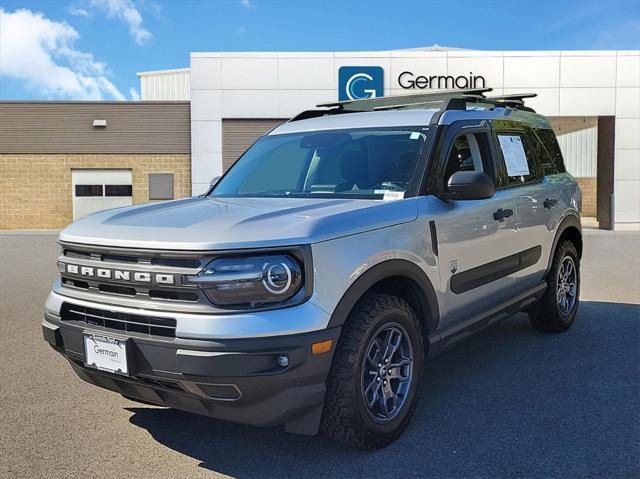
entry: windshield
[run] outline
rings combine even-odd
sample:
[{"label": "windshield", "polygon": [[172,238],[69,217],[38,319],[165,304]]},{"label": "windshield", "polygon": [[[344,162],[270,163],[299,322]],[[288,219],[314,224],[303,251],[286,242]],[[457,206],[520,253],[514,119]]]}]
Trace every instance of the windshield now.
[{"label": "windshield", "polygon": [[349,197],[377,199],[386,198],[401,199],[410,188],[416,170],[417,158],[430,137],[428,127],[394,127],[389,128],[323,131],[264,136],[253,145],[234,165],[213,189],[210,195],[217,197]]}]

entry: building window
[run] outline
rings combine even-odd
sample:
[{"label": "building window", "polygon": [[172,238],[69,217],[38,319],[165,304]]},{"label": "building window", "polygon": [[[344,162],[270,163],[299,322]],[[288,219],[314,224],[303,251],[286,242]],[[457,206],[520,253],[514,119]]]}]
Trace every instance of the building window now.
[{"label": "building window", "polygon": [[105,196],[110,197],[132,197],[132,185],[105,185]]},{"label": "building window", "polygon": [[103,185],[92,185],[77,184],[75,187],[75,197],[93,197],[97,196],[99,197],[103,196]]},{"label": "building window", "polygon": [[149,200],[169,200],[174,199],[174,177],[173,173],[150,173],[148,178],[149,190]]}]

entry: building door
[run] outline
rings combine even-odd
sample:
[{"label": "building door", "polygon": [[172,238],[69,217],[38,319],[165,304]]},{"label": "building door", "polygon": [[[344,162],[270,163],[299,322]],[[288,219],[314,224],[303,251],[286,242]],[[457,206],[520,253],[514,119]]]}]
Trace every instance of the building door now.
[{"label": "building door", "polygon": [[223,137],[222,147],[223,151],[223,173],[258,139],[263,135],[287,120],[269,119],[223,119],[222,123]]},{"label": "building door", "polygon": [[107,209],[132,205],[132,170],[98,169],[73,169],[72,177],[73,217],[74,221],[95,212]]}]

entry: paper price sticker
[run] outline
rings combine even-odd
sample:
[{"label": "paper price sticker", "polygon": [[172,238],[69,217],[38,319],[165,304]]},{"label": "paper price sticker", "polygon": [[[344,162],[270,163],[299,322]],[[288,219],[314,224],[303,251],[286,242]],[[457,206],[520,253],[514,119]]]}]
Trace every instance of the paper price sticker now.
[{"label": "paper price sticker", "polygon": [[518,135],[498,135],[499,142],[502,150],[506,165],[508,176],[528,176],[530,173],[524,148],[521,137]]}]

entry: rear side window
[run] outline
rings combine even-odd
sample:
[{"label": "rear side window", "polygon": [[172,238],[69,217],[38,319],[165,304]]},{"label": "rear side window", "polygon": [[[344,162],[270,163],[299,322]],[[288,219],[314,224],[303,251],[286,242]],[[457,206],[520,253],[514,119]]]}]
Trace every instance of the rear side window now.
[{"label": "rear side window", "polygon": [[553,130],[549,129],[534,129],[534,146],[537,157],[544,171],[545,175],[551,175],[566,172],[561,151]]},{"label": "rear side window", "polygon": [[516,186],[538,181],[542,178],[544,174],[538,165],[530,137],[524,131],[497,131],[496,136],[498,145],[499,157],[497,172],[497,187],[503,187]]}]

